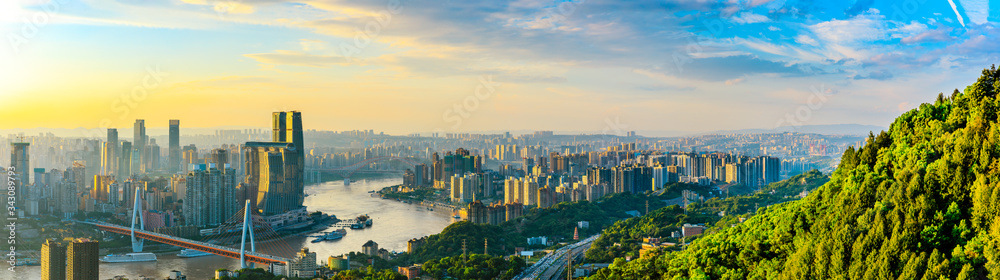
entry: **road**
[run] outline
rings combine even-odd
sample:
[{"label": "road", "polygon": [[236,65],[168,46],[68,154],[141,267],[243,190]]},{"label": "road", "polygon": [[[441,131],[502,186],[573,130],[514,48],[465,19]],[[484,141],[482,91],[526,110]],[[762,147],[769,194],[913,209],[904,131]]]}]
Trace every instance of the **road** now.
[{"label": "road", "polygon": [[549,280],[558,276],[564,270],[568,260],[567,256],[571,257],[575,259],[584,254],[591,245],[600,235],[599,234],[587,238],[576,243],[558,249],[552,253],[545,256],[533,265],[514,278],[521,280],[537,280],[535,279]]}]

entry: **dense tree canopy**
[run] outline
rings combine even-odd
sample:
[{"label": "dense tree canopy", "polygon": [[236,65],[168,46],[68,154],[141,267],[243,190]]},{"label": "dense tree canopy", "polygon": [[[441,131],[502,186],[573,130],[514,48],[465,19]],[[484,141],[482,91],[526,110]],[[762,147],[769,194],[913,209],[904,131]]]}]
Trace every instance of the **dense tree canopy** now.
[{"label": "dense tree canopy", "polygon": [[425,273],[432,276],[437,279],[445,279],[449,277],[456,279],[511,279],[525,269],[526,265],[523,259],[516,257],[506,259],[502,257],[477,254],[471,254],[466,261],[462,256],[448,257],[437,260],[430,260],[423,264],[422,268]]},{"label": "dense tree canopy", "polygon": [[779,204],[761,210],[747,221],[701,238],[684,251],[664,253],[654,258],[625,262],[619,259],[608,269],[591,278],[598,279],[1000,279],[1000,168],[1000,125],[998,121],[1000,72],[993,68],[984,70],[978,81],[961,92],[956,90],[950,97],[939,95],[935,102],[923,104],[897,118],[888,131],[870,135],[864,147],[847,149],[829,182],[801,200]]}]

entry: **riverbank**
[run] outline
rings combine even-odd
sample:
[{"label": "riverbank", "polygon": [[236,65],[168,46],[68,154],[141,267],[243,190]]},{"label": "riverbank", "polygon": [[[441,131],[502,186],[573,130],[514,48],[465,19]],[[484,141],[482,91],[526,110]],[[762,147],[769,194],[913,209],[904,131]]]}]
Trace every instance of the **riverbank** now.
[{"label": "riverbank", "polygon": [[[400,202],[419,205],[432,208],[455,212],[461,212],[467,208],[463,205],[457,205],[447,200],[440,200],[443,198],[439,195],[435,195],[433,200],[428,193],[433,193],[437,194],[441,190],[430,188],[417,188],[410,192],[402,192],[394,191],[394,189],[399,189],[402,185],[396,185],[383,188],[377,192],[380,198]],[[409,194],[414,194],[418,194],[415,196]]]}]

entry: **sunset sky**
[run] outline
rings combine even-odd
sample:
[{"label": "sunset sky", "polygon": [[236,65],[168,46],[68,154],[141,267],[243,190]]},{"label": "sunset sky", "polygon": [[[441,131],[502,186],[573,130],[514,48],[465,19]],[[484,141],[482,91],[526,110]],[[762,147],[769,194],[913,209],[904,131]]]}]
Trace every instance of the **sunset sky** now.
[{"label": "sunset sky", "polygon": [[139,117],[152,127],[166,126],[168,119],[180,119],[185,127],[268,126],[271,111],[302,110],[306,128],[330,130],[372,129],[394,134],[439,131],[547,130],[601,132],[609,128],[641,131],[701,131],[748,128],[771,128],[783,124],[860,124],[886,126],[902,112],[975,81],[982,69],[1000,61],[1000,1],[922,0],[896,1],[609,1],[320,0],[314,1],[251,0],[143,0],[0,1],[0,129],[27,128],[128,127]]}]

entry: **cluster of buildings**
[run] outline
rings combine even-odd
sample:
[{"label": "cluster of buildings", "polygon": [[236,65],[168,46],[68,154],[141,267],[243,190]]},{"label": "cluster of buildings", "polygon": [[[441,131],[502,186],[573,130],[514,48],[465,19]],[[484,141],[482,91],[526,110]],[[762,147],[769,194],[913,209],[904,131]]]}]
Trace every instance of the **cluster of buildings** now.
[{"label": "cluster of buildings", "polygon": [[524,205],[518,202],[508,203],[497,202],[487,205],[479,201],[474,201],[468,205],[468,219],[470,222],[483,224],[498,225],[503,222],[513,220],[523,215]]},{"label": "cluster of buildings", "polygon": [[[547,208],[562,202],[586,200],[594,201],[603,196],[615,193],[641,193],[662,190],[667,183],[682,182],[706,185],[713,184],[740,184],[752,187],[758,187],[779,181],[780,159],[765,156],[751,157],[721,153],[707,153],[703,154],[664,152],[644,150],[630,150],[634,145],[622,145],[597,154],[595,163],[607,162],[610,157],[618,166],[589,165],[589,155],[575,154],[563,156],[553,152],[549,158],[522,159],[522,169],[518,170],[510,165],[501,166],[500,172],[486,172],[478,174],[468,174],[451,181],[451,193],[453,201],[460,202],[493,199],[496,203],[485,205],[476,201],[469,204],[470,220],[494,224],[505,219],[504,212],[505,205],[515,204]],[[502,180],[503,188],[492,188],[501,182],[498,178],[502,173],[508,176]],[[583,168],[577,168],[578,161]]]},{"label": "cluster of buildings", "polygon": [[88,140],[86,147],[99,146],[97,150],[84,149],[83,154],[96,154],[100,160],[78,160],[64,170],[37,168],[30,170],[30,154],[31,142],[16,142],[11,144],[11,161],[14,166],[19,192],[15,206],[20,217],[48,214],[70,219],[80,211],[89,212],[123,213],[132,208],[138,190],[148,230],[183,226],[206,227],[223,224],[242,209],[244,200],[251,200],[254,208],[277,228],[304,223],[308,215],[303,205],[305,158],[301,117],[299,112],[273,112],[272,142],[254,141],[223,146],[201,153],[195,145],[180,146],[180,122],[174,119],[169,122],[168,148],[165,159],[161,158],[161,148],[146,133],[145,120],[135,120],[131,142],[119,138],[118,129],[108,128],[106,141]]}]

